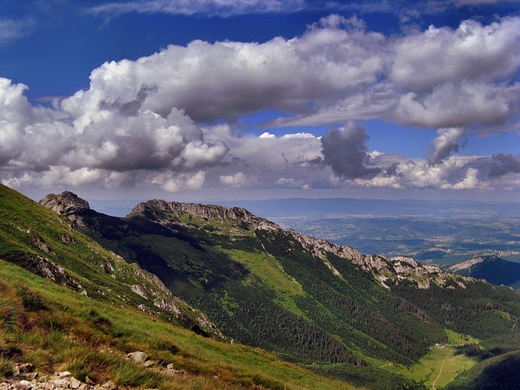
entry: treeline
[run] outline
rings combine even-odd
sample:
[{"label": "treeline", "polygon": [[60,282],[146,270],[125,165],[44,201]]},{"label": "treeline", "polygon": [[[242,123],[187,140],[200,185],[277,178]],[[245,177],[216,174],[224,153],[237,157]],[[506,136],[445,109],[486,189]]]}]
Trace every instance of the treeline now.
[{"label": "treeline", "polygon": [[433,284],[429,289],[418,289],[404,283],[394,288],[397,293],[429,314],[434,320],[459,333],[468,334],[481,339],[486,339],[513,332],[520,337],[520,333],[517,325],[520,315],[520,310],[517,293],[507,288],[497,287],[480,282],[468,282],[465,288],[450,288],[446,285],[443,289]]},{"label": "treeline", "polygon": [[[314,299],[314,302],[298,299],[298,306],[306,311],[306,315],[330,333],[339,335],[347,343],[358,347],[373,357],[385,359],[407,365],[412,363],[428,352],[428,347],[437,342],[443,342],[446,338],[444,331],[438,324],[433,324],[427,313],[411,303],[394,296],[375,283],[370,274],[360,270],[349,261],[331,255],[328,260],[348,279],[342,279],[332,273],[322,260],[309,253],[301,251],[299,243],[293,242],[285,234],[274,238],[270,236],[261,237],[267,250],[277,257],[286,272],[300,282],[307,294]],[[347,332],[346,329],[355,329],[357,332]]]},{"label": "treeline", "polygon": [[[356,356],[340,341],[326,332],[318,326],[280,307],[267,298],[262,292],[236,282],[230,282],[226,287],[226,292],[221,291],[197,296],[191,301],[204,311],[226,333],[233,336],[236,341],[273,351],[283,356],[288,360],[310,363],[318,362],[339,363],[345,363],[353,365],[365,365],[364,361]],[[226,310],[222,310],[222,299],[225,295],[227,302]]]}]

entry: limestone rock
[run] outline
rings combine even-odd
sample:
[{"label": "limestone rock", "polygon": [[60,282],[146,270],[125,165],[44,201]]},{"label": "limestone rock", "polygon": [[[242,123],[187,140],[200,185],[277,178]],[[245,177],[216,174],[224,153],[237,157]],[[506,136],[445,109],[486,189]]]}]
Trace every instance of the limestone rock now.
[{"label": "limestone rock", "polygon": [[52,210],[58,213],[66,216],[77,212],[82,210],[86,210],[90,209],[89,203],[85,200],[80,198],[75,194],[69,191],[65,191],[58,195],[53,194],[49,194],[39,201],[39,203]]},{"label": "limestone rock", "polygon": [[148,357],[149,356],[145,353],[141,351],[135,351],[137,352],[128,353],[127,356],[129,358],[135,362],[137,364],[144,364]]}]

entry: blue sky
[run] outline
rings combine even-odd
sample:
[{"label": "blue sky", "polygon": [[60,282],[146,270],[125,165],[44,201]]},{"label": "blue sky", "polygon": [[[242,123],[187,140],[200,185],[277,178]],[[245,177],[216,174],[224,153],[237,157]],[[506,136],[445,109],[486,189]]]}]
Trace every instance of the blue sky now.
[{"label": "blue sky", "polygon": [[520,200],[520,1],[462,0],[361,2],[312,0],[165,0],[131,1],[4,0],[0,5],[0,180],[34,198],[68,189],[88,198],[129,199],[205,200],[292,197],[449,198],[481,200]]}]

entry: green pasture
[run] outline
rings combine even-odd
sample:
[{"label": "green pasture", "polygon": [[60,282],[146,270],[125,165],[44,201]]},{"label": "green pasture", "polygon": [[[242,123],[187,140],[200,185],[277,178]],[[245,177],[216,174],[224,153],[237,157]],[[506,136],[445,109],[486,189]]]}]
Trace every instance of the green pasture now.
[{"label": "green pasture", "polygon": [[457,375],[461,372],[467,370],[479,362],[474,358],[470,358],[463,354],[455,355],[455,346],[477,342],[477,340],[469,336],[459,334],[450,330],[445,330],[450,343],[443,345],[436,345],[431,347],[428,354],[422,357],[417,364],[407,367],[400,365],[387,364],[381,367],[390,372],[401,375],[414,380],[419,383],[423,383],[429,389],[441,389],[454,380]]}]

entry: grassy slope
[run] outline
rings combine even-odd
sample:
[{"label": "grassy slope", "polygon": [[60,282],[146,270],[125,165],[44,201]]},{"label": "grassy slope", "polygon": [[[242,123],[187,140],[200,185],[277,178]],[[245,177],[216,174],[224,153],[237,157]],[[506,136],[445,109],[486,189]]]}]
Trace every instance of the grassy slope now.
[{"label": "grassy slope", "polygon": [[[128,286],[138,284],[146,291],[154,291],[158,298],[168,298],[159,291],[153,290],[153,281],[142,277],[136,264],[129,264],[73,229],[62,217],[7,187],[0,186],[0,376],[8,373],[14,362],[30,362],[36,365],[38,371],[51,373],[59,369],[69,370],[79,379],[91,378],[99,382],[109,378],[122,386],[168,389],[235,389],[250,388],[256,385],[276,389],[328,389],[353,388],[347,384],[331,381],[280,360],[259,349],[253,349],[236,343],[232,345],[201,337],[180,327],[171,324],[171,314],[151,306],[160,316],[151,316],[134,308],[140,305],[150,306],[150,301],[133,292]],[[64,278],[53,283],[21,268],[17,264],[38,272],[34,265],[35,259],[44,257],[65,269]],[[138,367],[124,358],[126,353],[140,349],[160,363],[157,370]],[[170,363],[184,374],[172,378],[166,374],[165,366]],[[69,288],[77,288],[76,281],[86,296]],[[194,312],[186,306],[186,312]]]},{"label": "grassy slope", "polygon": [[[237,344],[232,345],[205,338],[136,310],[116,307],[107,303],[88,298],[45,280],[18,267],[0,260],[0,376],[8,373],[13,362],[30,362],[36,365],[38,371],[52,373],[58,368],[71,371],[75,377],[84,380],[86,376],[98,382],[111,379],[121,386],[167,389],[235,389],[252,388],[255,384],[271,389],[348,389],[353,388],[345,383],[328,380],[288,363],[282,362],[264,351]],[[136,365],[125,359],[125,354],[136,350],[144,351],[158,363],[156,367],[147,369]],[[182,371],[174,379],[166,374],[165,367],[169,364]]]},{"label": "grassy slope", "polygon": [[[145,273],[135,264],[130,264],[71,227],[69,221],[8,187],[0,185],[0,258],[20,266],[48,279],[53,279],[56,283],[67,286],[92,298],[134,308],[138,307],[178,324],[183,324],[188,328],[197,326],[202,315],[180,300],[171,298],[171,294],[164,286],[158,285],[152,276]],[[171,310],[164,310],[155,305],[153,301],[163,301],[173,304],[181,311],[181,315],[172,315]],[[140,286],[140,294],[133,291],[131,286]],[[57,267],[63,267],[63,272],[56,271]],[[47,269],[55,270],[47,273]]]},{"label": "grassy slope", "polygon": [[448,343],[432,347],[427,355],[423,356],[418,363],[408,367],[388,364],[384,366],[385,370],[408,377],[418,382],[423,382],[429,388],[442,388],[455,379],[458,374],[469,369],[478,363],[478,359],[469,357],[463,354],[456,354],[456,346],[467,344],[469,342],[474,343],[479,341],[470,337],[457,334],[447,329]]}]

